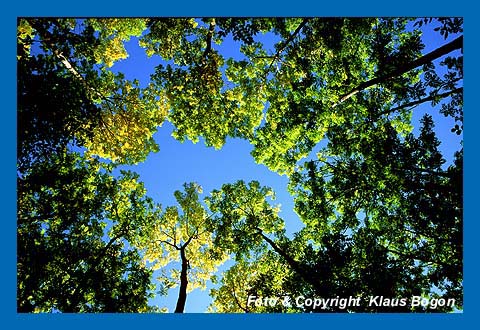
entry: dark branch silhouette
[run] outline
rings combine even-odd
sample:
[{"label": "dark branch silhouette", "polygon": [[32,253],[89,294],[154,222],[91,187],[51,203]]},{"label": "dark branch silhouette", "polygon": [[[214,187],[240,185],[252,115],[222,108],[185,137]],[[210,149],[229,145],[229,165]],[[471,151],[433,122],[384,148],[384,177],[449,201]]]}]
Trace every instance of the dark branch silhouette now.
[{"label": "dark branch silhouette", "polygon": [[332,107],[335,107],[344,102],[355,95],[359,92],[373,86],[386,81],[393,78],[401,75],[411,70],[423,65],[430,63],[435,60],[455,50],[459,49],[463,47],[463,35],[454,40],[421,57],[411,62],[406,65],[396,69],[386,74],[382,75],[360,84],[349,92],[341,97],[340,100]]}]

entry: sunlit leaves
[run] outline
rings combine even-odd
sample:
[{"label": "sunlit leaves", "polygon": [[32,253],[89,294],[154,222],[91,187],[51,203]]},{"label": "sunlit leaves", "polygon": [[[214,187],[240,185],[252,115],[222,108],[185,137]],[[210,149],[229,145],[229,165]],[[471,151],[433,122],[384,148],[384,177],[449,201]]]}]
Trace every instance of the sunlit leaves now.
[{"label": "sunlit leaves", "polygon": [[[19,306],[26,311],[150,311],[145,302],[150,272],[145,269],[157,270],[161,294],[178,285],[187,292],[205,287],[229,255],[235,255],[237,263],[220,278],[220,287],[212,290],[214,312],[262,312],[295,311],[299,309],[251,308],[245,305],[247,294],[267,295],[300,294],[309,295],[428,294],[433,287],[462,301],[462,150],[448,168],[440,152],[432,117],[424,116],[418,137],[413,135],[412,113],[418,105],[431,103],[456,121],[452,131],[460,135],[463,129],[463,60],[457,43],[454,53],[402,72],[421,56],[422,44],[419,31],[408,31],[409,18],[308,18],[230,19],[219,18],[33,19],[18,19],[18,84],[19,272]],[[111,170],[121,164],[137,164],[159,149],[152,136],[165,120],[172,122],[176,140],[205,141],[206,145],[221,148],[229,136],[249,140],[255,160],[271,170],[288,176],[296,210],[305,227],[288,239],[284,233],[284,221],[278,217],[279,207],[273,204],[273,192],[256,181],[225,184],[201,202],[199,184],[187,184],[174,194],[178,205],[162,208],[149,197],[137,174],[123,171],[113,176]],[[149,83],[128,79],[110,69],[115,62],[128,57],[124,44],[136,36],[148,56],[161,59]],[[442,36],[462,32],[462,19],[439,19]],[[239,52],[227,59],[225,49],[233,40]],[[65,154],[70,148],[80,148],[86,158]],[[136,248],[141,248],[144,264],[140,264]],[[420,20],[421,27],[434,20]]]},{"label": "sunlit leaves", "polygon": [[[189,19],[159,19],[150,21],[151,31],[141,38],[141,45],[146,48],[149,55],[158,53],[166,60],[173,59],[173,64],[163,65],[158,66],[152,78],[158,88],[165,91],[171,108],[168,118],[175,126],[174,137],[181,141],[188,139],[194,142],[198,142],[200,137],[204,138],[207,145],[218,149],[224,144],[227,136],[249,138],[253,136],[253,131],[260,123],[264,106],[265,98],[258,93],[263,71],[255,66],[249,65],[246,70],[238,63],[230,59],[227,64],[226,76],[230,81],[226,80],[223,73],[225,61],[222,55],[214,46],[214,42],[222,43],[215,30],[215,22],[212,18],[204,20],[201,24]],[[236,88],[236,84],[241,81],[247,84]],[[253,77],[257,82],[249,82]]]},{"label": "sunlit leaves", "polygon": [[[132,36],[140,36],[147,25],[144,19],[92,19],[83,20],[28,20],[29,26],[33,27],[44,51],[38,51],[32,59],[21,64],[25,67],[25,75],[19,78],[29,82],[33,77],[45,75],[50,78],[44,81],[55,83],[55,76],[61,76],[65,86],[49,86],[51,90],[64,89],[77,92],[70,102],[75,103],[92,103],[86,116],[79,116],[76,108],[68,109],[69,121],[65,138],[87,149],[87,155],[96,155],[114,162],[134,164],[144,160],[149,153],[159,150],[152,136],[165,119],[168,109],[164,92],[157,89],[151,84],[141,88],[137,80],[127,81],[122,73],[115,74],[108,69],[116,61],[127,56],[124,44]],[[22,23],[19,27],[23,34],[28,33],[28,26]],[[35,107],[37,99],[28,99],[28,106]]]},{"label": "sunlit leaves", "polygon": [[187,36],[194,33],[194,30],[198,24],[193,18],[180,18],[176,19],[168,18],[152,18],[147,21],[148,32],[141,37],[139,44],[146,49],[146,54],[150,57],[154,55],[159,55],[166,60],[170,60],[178,53],[183,53],[187,51],[188,43]]},{"label": "sunlit leaves", "polygon": [[[299,160],[307,156],[316,144],[320,142],[331,123],[338,125],[344,119],[337,109],[330,109],[337,101],[342,89],[347,89],[373,73],[373,64],[365,61],[369,48],[369,41],[362,33],[368,33],[371,22],[366,20],[331,19],[333,20],[313,20],[304,27],[305,38],[292,42],[281,57],[272,59],[272,65],[278,69],[271,72],[272,76],[267,85],[267,101],[269,105],[267,111],[265,124],[258,128],[252,143],[256,146],[252,153],[257,162],[263,163],[273,170],[282,174],[290,174]],[[336,43],[332,43],[326,36],[334,32],[339,35]],[[321,31],[330,31],[322,35]]]},{"label": "sunlit leaves", "polygon": [[237,255],[237,257],[248,256],[254,251],[259,251],[265,248],[265,243],[259,233],[279,235],[283,234],[284,224],[282,219],[277,216],[280,209],[279,205],[272,206],[268,200],[274,198],[274,193],[270,188],[260,186],[259,182],[253,181],[248,184],[242,181],[238,181],[233,184],[224,184],[221,189],[212,191],[211,196],[206,198],[206,202],[210,210],[218,214],[210,223],[216,232],[215,245]]},{"label": "sunlit leaves", "polygon": [[120,163],[137,163],[144,160],[150,152],[158,152],[158,146],[152,137],[167,115],[168,105],[164,96],[158,94],[152,83],[143,89],[139,87],[137,81],[130,82],[123,79],[123,75],[116,75],[113,82],[114,86],[112,95],[106,95],[100,102],[102,112],[99,125],[90,139],[86,139],[87,154],[99,156]]},{"label": "sunlit leaves", "polygon": [[33,29],[28,23],[25,19],[19,19],[17,30],[17,60],[21,60],[25,56],[29,56],[32,42],[33,38],[35,34]]},{"label": "sunlit leaves", "polygon": [[231,313],[272,312],[287,311],[285,307],[282,311],[282,303],[272,308],[268,306],[257,306],[253,303],[249,302],[249,296],[260,297],[277,297],[282,298],[282,287],[284,280],[290,272],[275,254],[270,252],[260,255],[252,261],[243,260],[238,260],[233,266],[223,273],[220,282],[220,288],[215,288],[210,290],[210,295],[213,299],[212,303],[209,307],[209,312],[222,313]]},{"label": "sunlit leaves", "polygon": [[220,265],[227,261],[228,255],[215,246],[213,234],[209,229],[207,221],[208,214],[200,202],[198,195],[201,191],[201,187],[197,183],[184,184],[184,191],[175,191],[175,197],[180,207],[172,206],[168,207],[155,218],[148,226],[144,227],[143,231],[148,239],[139,245],[145,252],[144,260],[154,269],[162,269],[162,275],[158,278],[164,288],[170,288],[180,283],[180,269],[173,267],[168,271],[163,268],[174,262],[181,262],[181,250],[184,250],[185,256],[189,266],[187,274],[188,278],[187,293],[197,288],[205,289],[207,283]]},{"label": "sunlit leaves", "polygon": [[[223,58],[211,50],[206,60],[199,65],[194,65],[190,71],[169,66],[164,70],[157,70],[155,81],[164,88],[171,108],[168,118],[175,126],[174,137],[181,141],[188,139],[198,143],[199,137],[203,137],[207,145],[218,149],[224,144],[227,136],[240,137],[252,137],[254,127],[258,126],[262,117],[262,112],[264,105],[258,95],[250,90],[239,88],[232,88],[224,89],[220,69],[223,64]],[[255,85],[250,87],[255,90]]]},{"label": "sunlit leaves", "polygon": [[128,56],[124,46],[124,42],[129,41],[132,36],[140,36],[146,28],[146,19],[130,18],[90,18],[87,23],[94,28],[94,30],[98,32],[98,38],[100,41],[94,52],[94,57],[97,63],[104,63],[107,67],[111,67],[115,62],[121,59],[126,59]]}]

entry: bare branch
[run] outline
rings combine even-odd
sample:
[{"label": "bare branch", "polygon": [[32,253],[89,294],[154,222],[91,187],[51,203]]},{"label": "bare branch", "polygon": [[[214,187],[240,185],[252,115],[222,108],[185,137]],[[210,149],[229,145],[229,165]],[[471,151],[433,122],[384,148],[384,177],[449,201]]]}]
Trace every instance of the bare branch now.
[{"label": "bare branch", "polygon": [[176,250],[180,250],[182,248],[177,247],[176,244],[174,244],[165,240],[161,240],[157,239],[156,242],[163,243],[168,245],[176,249]]}]

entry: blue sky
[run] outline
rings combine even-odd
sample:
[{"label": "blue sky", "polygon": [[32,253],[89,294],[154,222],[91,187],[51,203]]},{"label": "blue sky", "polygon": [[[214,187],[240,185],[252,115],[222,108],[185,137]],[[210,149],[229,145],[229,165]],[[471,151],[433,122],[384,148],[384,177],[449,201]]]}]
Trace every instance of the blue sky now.
[{"label": "blue sky", "polygon": [[[205,146],[202,139],[195,144],[188,140],[182,143],[172,138],[173,125],[166,121],[158,130],[154,137],[160,148],[159,153],[151,153],[145,162],[132,166],[125,166],[121,168],[130,169],[140,174],[140,180],[144,182],[148,195],[164,207],[175,205],[174,190],[182,190],[183,182],[196,182],[202,186],[203,190],[202,197],[206,197],[212,189],[219,189],[224,183],[232,183],[238,180],[250,181],[257,180],[263,185],[271,187],[276,193],[276,198],[275,202],[281,204],[280,216],[285,220],[287,235],[296,232],[303,226],[293,209],[293,200],[287,191],[288,180],[286,176],[281,176],[256,163],[250,153],[253,147],[245,140],[228,138],[224,146],[219,150]],[[124,73],[127,79],[138,79],[141,85],[146,84],[155,68],[161,62],[157,57],[148,58],[139,46],[135,37],[126,46],[127,50],[130,55],[128,59],[116,63],[112,69]],[[207,291],[201,291],[197,289],[188,295],[185,312],[204,312],[211,300]],[[167,297],[158,297],[151,302],[161,307],[167,307],[170,312],[174,310],[177,299],[178,289],[172,289]],[[242,55],[233,48],[234,44],[230,38],[221,45],[222,53],[226,57],[233,57],[237,58]]]},{"label": "blue sky", "polygon": [[[25,0],[4,7],[1,23],[7,37],[2,54],[4,73],[3,95],[5,96],[4,117],[1,133],[4,140],[3,182],[5,187],[2,201],[6,215],[2,239],[7,248],[4,271],[2,275],[2,317],[17,328],[36,327],[54,329],[66,328],[74,329],[114,327],[119,329],[156,326],[185,328],[203,326],[218,329],[237,324],[247,328],[274,327],[318,327],[319,323],[327,327],[357,327],[364,326],[374,329],[404,329],[411,326],[444,329],[467,327],[475,320],[479,294],[476,266],[477,256],[475,244],[478,238],[477,203],[478,174],[476,157],[478,134],[475,125],[479,119],[474,105],[477,72],[479,68],[475,54],[477,49],[478,28],[475,2],[462,0],[454,2],[445,0],[412,1],[408,0],[398,3],[375,0],[366,2],[350,1],[338,2],[300,1],[279,3],[275,1],[244,1],[237,3],[214,0],[207,3],[196,1],[169,2],[147,1],[135,6],[128,2],[84,0],[81,5],[55,0],[44,2]],[[219,314],[206,317],[202,315],[82,315],[20,315],[15,313],[16,253],[15,237],[16,227],[16,174],[16,142],[16,46],[15,41],[16,17],[25,15],[36,16],[145,16],[152,15],[175,16],[230,16],[282,16],[286,15],[299,16],[306,15],[329,16],[409,16],[425,15],[448,16],[465,16],[465,47],[466,53],[465,62],[467,69],[465,89],[465,138],[468,152],[465,153],[465,290],[466,312],[460,315],[400,315],[396,314],[314,315],[233,315]]]},{"label": "blue sky", "polygon": [[[263,185],[271,187],[276,193],[276,203],[282,204],[280,216],[285,220],[287,234],[294,233],[302,227],[301,221],[293,210],[293,200],[287,191],[288,178],[267,170],[267,166],[256,164],[250,153],[252,146],[245,140],[228,138],[226,143],[221,150],[206,147],[202,139],[195,144],[187,140],[183,143],[176,140],[171,136],[173,127],[169,122],[165,122],[158,130],[154,137],[160,148],[158,153],[150,154],[145,162],[132,166],[123,166],[140,174],[140,180],[144,182],[147,190],[147,194],[164,207],[176,204],[172,192],[182,189],[182,185],[186,182],[196,182],[203,187],[203,198],[212,190],[220,188],[223,183],[230,183],[241,179],[247,182],[257,180]],[[148,58],[138,43],[135,37],[125,45],[130,56],[127,60],[116,62],[112,69],[123,72],[128,79],[138,79],[143,86],[149,82],[149,77],[154,71],[155,66],[163,62],[157,57]],[[450,128],[454,126],[453,120],[442,116],[438,114],[438,109],[432,110],[429,103],[416,107],[413,114],[414,133],[418,133],[418,122],[425,112],[434,115],[437,133],[442,144],[439,148],[450,163],[454,151],[458,150],[461,137],[450,132]],[[205,311],[210,301],[207,291],[196,290],[188,295],[185,312],[191,312],[200,313]],[[454,38],[452,35],[445,41],[440,38],[437,32],[431,31],[432,25],[428,28],[423,37],[426,47],[422,53],[429,52]],[[178,289],[172,289],[166,297],[158,296],[151,302],[161,307],[167,307],[170,312],[174,311],[178,293]],[[238,58],[241,54],[234,48],[234,44],[231,39],[226,39],[222,45],[212,45],[221,49],[225,58],[232,57]],[[262,36],[262,41],[272,45],[274,39]],[[179,265],[172,264],[173,268]]]}]

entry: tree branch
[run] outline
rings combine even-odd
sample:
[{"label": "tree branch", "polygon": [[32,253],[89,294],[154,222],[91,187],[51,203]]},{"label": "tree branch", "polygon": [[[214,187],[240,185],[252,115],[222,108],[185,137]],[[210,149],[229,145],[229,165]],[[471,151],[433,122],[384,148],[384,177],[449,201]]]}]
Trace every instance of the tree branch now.
[{"label": "tree branch", "polygon": [[175,239],[175,237],[167,233],[167,231],[163,230],[160,232],[169,238],[175,243],[172,244],[176,244]]},{"label": "tree branch", "polygon": [[231,293],[233,298],[238,307],[246,313],[250,312],[249,311],[248,308],[243,307],[238,298],[236,294],[236,289],[235,280],[232,280],[232,291]]},{"label": "tree branch", "polygon": [[195,234],[191,236],[190,235],[188,239],[183,246],[184,247],[188,246],[193,239],[196,235]]},{"label": "tree branch", "polygon": [[463,87],[458,87],[460,88],[457,88],[441,94],[431,95],[428,97],[414,101],[399,106],[379,113],[378,115],[380,116],[382,115],[386,115],[407,108],[414,107],[420,104],[427,102],[432,101],[438,98],[444,98],[449,96],[453,94],[463,93]]},{"label": "tree branch", "polygon": [[378,84],[386,81],[393,78],[401,75],[413,69],[418,67],[429,63],[455,50],[463,47],[463,35],[454,40],[421,57],[409,63],[386,74],[379,76],[368,81],[362,83],[340,98],[340,100],[332,107],[335,107],[347,100],[361,91]]},{"label": "tree branch", "polygon": [[387,251],[394,254],[407,258],[407,259],[416,260],[427,263],[428,264],[435,264],[439,266],[447,267],[451,267],[452,265],[436,260],[429,260],[426,258],[420,256],[413,253],[407,253],[396,250],[390,248],[386,248]]},{"label": "tree branch", "polygon": [[[96,87],[91,85],[79,71],[73,62],[58,49],[55,44],[53,34],[35,20],[30,20],[29,23],[37,32],[41,38],[41,42],[45,44],[52,53],[69,72],[83,85],[86,90],[87,94],[89,93],[98,97],[105,102],[109,111],[113,114],[110,104],[118,108],[118,106],[114,101],[127,102],[136,105],[140,103],[127,99],[119,97],[111,96],[106,96],[101,93]],[[121,114],[121,112],[117,112],[115,113]],[[121,117],[125,119],[123,115]]]},{"label": "tree branch", "polygon": [[314,287],[318,286],[316,282],[310,275],[308,271],[299,262],[294,259],[283,250],[272,240],[264,234],[260,228],[256,227],[258,233],[274,250],[276,252],[287,262],[290,267],[300,275],[303,279]]},{"label": "tree branch", "polygon": [[206,39],[206,47],[203,54],[203,57],[207,57],[212,47],[212,39],[214,31],[216,24],[215,19],[211,19],[213,20],[210,23],[209,28]]},{"label": "tree branch", "polygon": [[161,240],[157,239],[156,241],[160,243],[163,243],[168,245],[176,249],[176,250],[180,250],[180,248],[176,246],[177,245],[170,242],[163,240]]},{"label": "tree branch", "polygon": [[38,32],[42,40],[42,42],[47,43],[49,48],[52,52],[60,61],[67,70],[75,77],[80,80],[85,87],[88,87],[86,81],[82,75],[78,71],[73,64],[71,64],[67,57],[63,55],[63,53],[58,50],[52,42],[47,42],[48,40],[52,40],[54,39],[52,34],[40,24],[34,20],[30,20],[28,23]]},{"label": "tree branch", "polygon": [[269,72],[274,63],[279,57],[280,55],[288,45],[300,32],[307,23],[309,20],[309,18],[304,18],[303,20],[296,29],[283,44],[277,51],[272,60],[267,70],[267,72]]}]

